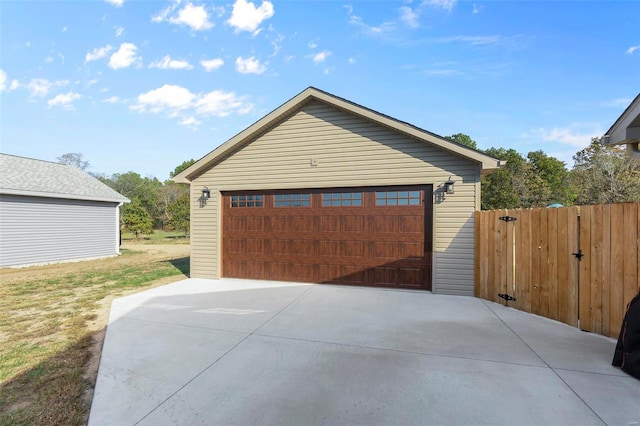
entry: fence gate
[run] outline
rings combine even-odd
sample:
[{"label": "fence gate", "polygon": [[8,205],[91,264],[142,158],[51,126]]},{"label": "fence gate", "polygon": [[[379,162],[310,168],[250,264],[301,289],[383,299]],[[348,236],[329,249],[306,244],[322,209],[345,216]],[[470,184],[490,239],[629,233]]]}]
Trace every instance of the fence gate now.
[{"label": "fence gate", "polygon": [[475,296],[504,304],[528,312],[554,319],[585,330],[617,338],[627,304],[640,289],[640,203],[538,209],[481,211],[476,213],[476,261]]}]

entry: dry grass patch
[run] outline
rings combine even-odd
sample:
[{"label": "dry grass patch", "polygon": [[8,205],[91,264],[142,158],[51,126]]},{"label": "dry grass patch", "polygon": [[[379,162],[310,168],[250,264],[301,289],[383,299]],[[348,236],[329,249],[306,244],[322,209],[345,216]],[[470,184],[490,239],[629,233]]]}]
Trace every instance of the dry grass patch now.
[{"label": "dry grass patch", "polygon": [[40,424],[45,425],[81,425],[87,422],[109,306],[113,298],[183,278],[188,273],[189,263],[188,257],[189,247],[186,240],[181,244],[143,244],[128,243],[122,256],[102,260],[53,265],[15,270],[2,269],[0,275],[0,425]]}]

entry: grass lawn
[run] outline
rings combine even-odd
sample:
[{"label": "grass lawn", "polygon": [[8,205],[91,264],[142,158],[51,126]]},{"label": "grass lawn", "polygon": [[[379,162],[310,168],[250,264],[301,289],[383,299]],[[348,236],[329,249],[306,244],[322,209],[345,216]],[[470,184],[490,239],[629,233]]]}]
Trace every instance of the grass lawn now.
[{"label": "grass lawn", "polygon": [[[157,284],[178,280],[189,273],[188,239],[182,239],[181,257],[175,257],[176,249],[159,258],[160,244],[166,243],[166,237],[152,240],[157,243],[152,252],[131,248],[123,251],[122,256],[101,260],[58,265],[52,270],[42,266],[29,276],[27,268],[16,272],[4,270],[0,284],[0,425],[81,425],[87,423],[96,371],[88,371],[88,366],[92,361],[96,365],[102,341],[98,336],[103,334],[110,302],[114,297],[145,289]],[[151,246],[152,242],[139,243],[140,248]]]},{"label": "grass lawn", "polygon": [[[151,234],[139,235],[138,240],[140,242],[154,242],[161,241],[164,243],[169,243],[172,241],[180,242],[180,240],[184,240],[189,238],[182,232],[157,230],[156,230]],[[123,232],[122,235],[122,241],[134,241],[137,239],[133,233]]]}]

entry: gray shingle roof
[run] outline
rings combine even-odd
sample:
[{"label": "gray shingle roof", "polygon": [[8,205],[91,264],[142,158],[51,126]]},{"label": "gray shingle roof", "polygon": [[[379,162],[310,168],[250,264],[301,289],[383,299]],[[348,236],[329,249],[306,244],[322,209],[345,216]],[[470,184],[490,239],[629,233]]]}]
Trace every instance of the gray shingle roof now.
[{"label": "gray shingle roof", "polygon": [[31,196],[99,201],[122,202],[130,202],[128,199],[87,173],[72,166],[45,161],[4,154],[0,154],[0,194],[7,194]]}]

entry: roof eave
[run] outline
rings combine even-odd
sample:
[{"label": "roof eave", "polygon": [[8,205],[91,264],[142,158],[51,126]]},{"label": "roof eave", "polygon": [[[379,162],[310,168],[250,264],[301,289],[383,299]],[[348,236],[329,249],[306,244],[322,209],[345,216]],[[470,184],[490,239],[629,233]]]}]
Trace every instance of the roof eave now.
[{"label": "roof eave", "polygon": [[268,129],[273,123],[281,120],[294,110],[315,99],[322,101],[341,109],[408,135],[417,139],[437,146],[442,149],[454,153],[474,162],[481,164],[482,170],[490,171],[499,168],[503,165],[499,160],[477,151],[449,141],[439,136],[362,106],[320,90],[313,87],[309,87],[218,147],[173,178],[176,183],[189,183],[235,148]]},{"label": "roof eave", "polygon": [[36,191],[18,190],[4,188],[0,188],[0,194],[11,195],[28,196],[45,198],[68,199],[103,202],[122,203],[130,203],[129,199],[125,197],[119,198],[98,197],[92,196],[87,196],[71,194],[65,194],[45,192]]},{"label": "roof eave", "polygon": [[623,144],[636,144],[640,142],[640,127],[637,122],[640,117],[640,93],[635,98],[601,139],[601,143],[614,145]]}]

